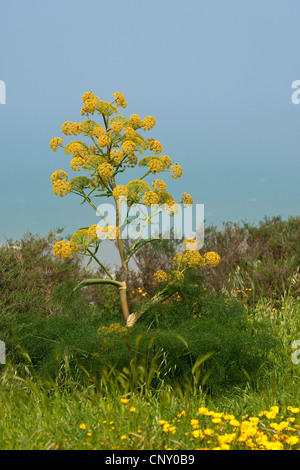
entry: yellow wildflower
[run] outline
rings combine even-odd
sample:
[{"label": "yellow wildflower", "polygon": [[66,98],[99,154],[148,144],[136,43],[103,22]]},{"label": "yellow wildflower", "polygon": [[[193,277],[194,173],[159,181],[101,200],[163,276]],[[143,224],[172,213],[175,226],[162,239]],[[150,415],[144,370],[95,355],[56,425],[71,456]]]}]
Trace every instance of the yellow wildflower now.
[{"label": "yellow wildflower", "polygon": [[103,163],[98,166],[98,173],[100,177],[104,179],[112,177],[114,172],[114,168],[111,164],[107,163]]},{"label": "yellow wildflower", "polygon": [[182,167],[180,165],[176,164],[171,167],[171,175],[173,179],[176,179],[181,177],[183,172],[182,171]]},{"label": "yellow wildflower", "polygon": [[57,151],[58,147],[62,146],[63,142],[63,139],[58,137],[56,137],[52,139],[49,144],[50,148],[54,151]]},{"label": "yellow wildflower", "polygon": [[117,92],[112,95],[116,98],[115,99],[116,104],[123,108],[125,108],[127,105],[127,103],[125,99],[123,94],[119,92]]}]

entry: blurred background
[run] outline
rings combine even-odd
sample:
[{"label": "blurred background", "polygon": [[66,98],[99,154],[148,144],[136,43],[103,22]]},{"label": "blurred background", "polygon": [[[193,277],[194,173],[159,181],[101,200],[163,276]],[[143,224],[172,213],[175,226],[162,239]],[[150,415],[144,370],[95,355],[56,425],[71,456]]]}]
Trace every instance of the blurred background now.
[{"label": "blurred background", "polygon": [[[300,5],[298,1],[264,0],[241,1],[235,0],[139,1],[135,0],[107,2],[92,0],[53,0],[49,3],[31,0],[17,2],[1,2],[1,24],[0,33],[1,55],[0,79],[6,84],[6,104],[0,105],[0,243],[9,238],[18,239],[28,231],[44,235],[57,227],[64,227],[64,234],[70,234],[80,227],[99,222],[98,218],[73,195],[63,198],[53,195],[50,175],[58,168],[70,172],[69,161],[63,152],[52,152],[48,144],[52,137],[62,136],[60,128],[65,121],[81,121],[82,94],[90,90],[105,101],[113,101],[112,93],[119,91],[124,94],[128,104],[122,113],[129,117],[133,112],[143,117],[153,115],[157,125],[146,135],[162,142],[163,152],[184,168],[181,180],[165,179],[174,198],[180,198],[183,191],[191,193],[195,203],[204,204],[206,224],[220,226],[223,221],[245,221],[255,224],[266,215],[270,217],[279,215],[284,219],[299,214],[300,126],[300,106],[292,103],[292,82],[300,78],[299,61],[299,21]],[[127,178],[137,177],[134,169],[127,173]],[[106,247],[103,255],[110,257]]]}]

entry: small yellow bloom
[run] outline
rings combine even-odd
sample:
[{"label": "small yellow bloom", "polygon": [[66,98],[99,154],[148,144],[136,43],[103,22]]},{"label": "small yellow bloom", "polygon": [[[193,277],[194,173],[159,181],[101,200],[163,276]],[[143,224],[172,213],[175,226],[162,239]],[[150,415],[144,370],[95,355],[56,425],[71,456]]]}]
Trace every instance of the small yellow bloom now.
[{"label": "small yellow bloom", "polygon": [[129,399],[125,398],[121,398],[120,400],[122,404],[127,404],[129,401]]}]

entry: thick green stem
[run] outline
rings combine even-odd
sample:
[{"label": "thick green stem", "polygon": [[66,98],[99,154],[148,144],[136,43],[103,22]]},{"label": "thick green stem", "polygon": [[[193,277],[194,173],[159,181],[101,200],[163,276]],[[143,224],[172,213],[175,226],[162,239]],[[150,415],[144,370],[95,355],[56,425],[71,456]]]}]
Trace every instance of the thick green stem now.
[{"label": "thick green stem", "polygon": [[169,298],[175,293],[177,289],[175,285],[170,284],[161,290],[150,299],[148,301],[144,302],[142,306],[128,316],[126,324],[128,327],[132,327],[139,318],[156,304],[161,303],[168,299]]}]

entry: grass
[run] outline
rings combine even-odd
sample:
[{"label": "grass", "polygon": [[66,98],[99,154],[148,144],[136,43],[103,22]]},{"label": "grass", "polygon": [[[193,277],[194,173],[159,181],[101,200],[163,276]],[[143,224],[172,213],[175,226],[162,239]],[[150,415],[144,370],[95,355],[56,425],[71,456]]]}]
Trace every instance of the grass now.
[{"label": "grass", "polygon": [[121,373],[108,368],[102,372],[99,382],[91,380],[89,385],[78,382],[68,369],[68,356],[62,358],[55,379],[44,380],[27,364],[18,374],[11,364],[2,367],[0,394],[0,449],[64,449],[97,449],[122,450],[139,449],[160,450],[229,449],[236,450],[261,449],[283,449],[292,450],[300,448],[300,390],[299,386],[300,364],[294,364],[291,360],[293,341],[299,339],[300,313],[300,301],[287,296],[274,306],[274,302],[266,299],[261,299],[254,308],[248,307],[249,318],[268,323],[276,336],[282,340],[283,348],[280,355],[272,357],[273,368],[260,372],[260,382],[253,387],[250,380],[243,388],[235,387],[211,395],[200,388],[184,387],[183,383],[171,386],[160,377],[156,387],[143,386],[147,381],[147,377],[138,365]]}]

